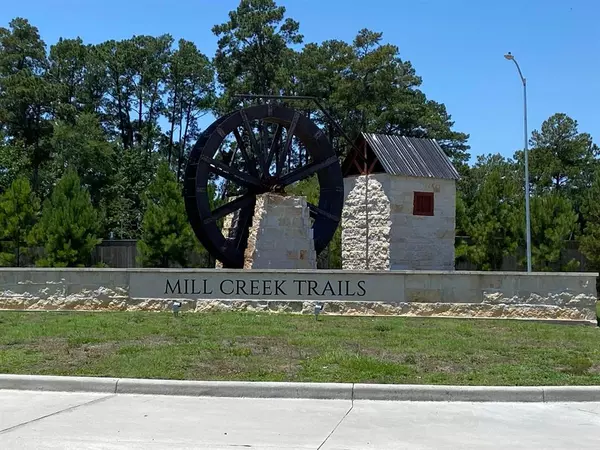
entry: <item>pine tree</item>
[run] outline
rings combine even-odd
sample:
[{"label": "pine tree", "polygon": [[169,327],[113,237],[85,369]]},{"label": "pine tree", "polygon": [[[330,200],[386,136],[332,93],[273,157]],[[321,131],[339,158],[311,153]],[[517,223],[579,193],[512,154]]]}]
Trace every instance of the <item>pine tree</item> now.
[{"label": "pine tree", "polygon": [[32,191],[31,186],[27,178],[23,177],[18,177],[0,197],[0,239],[4,241],[1,246],[0,259],[0,265],[5,266],[20,266],[23,246],[24,248],[34,225],[38,215],[40,206],[39,201]]},{"label": "pine tree", "polygon": [[197,244],[186,215],[184,202],[175,176],[171,171],[166,163],[162,163],[159,167],[155,179],[149,186],[144,196],[145,212],[142,223],[141,239],[138,243],[139,261],[144,267],[168,267],[173,261],[184,267],[188,262],[188,257],[191,251],[195,249]]},{"label": "pine tree", "polygon": [[37,265],[55,267],[80,267],[90,264],[92,250],[102,241],[98,237],[100,223],[97,213],[92,204],[89,192],[81,186],[81,181],[74,169],[68,169],[56,185],[50,198],[45,200],[40,221],[34,228],[33,235],[33,241],[44,247],[45,257],[37,261]]},{"label": "pine tree", "polygon": [[[519,195],[519,188],[512,174],[510,163],[494,158],[481,158],[476,170],[482,174],[482,183],[475,189],[472,205],[461,213],[459,226],[472,238],[469,245],[462,243],[457,250],[457,258],[466,256],[477,266],[478,270],[501,270],[503,258],[514,253],[518,244],[520,229],[518,219],[518,212],[520,208]],[[458,202],[460,208],[465,206]]]},{"label": "pine tree", "polygon": [[[576,260],[569,261],[562,267],[558,266],[564,253],[564,243],[568,240],[573,238],[577,229],[577,222],[578,216],[574,210],[572,202],[565,196],[558,192],[554,192],[534,197],[531,202],[531,217],[532,265],[534,271],[571,271],[577,269],[578,264]],[[521,223],[525,223],[524,214]]]},{"label": "pine tree", "polygon": [[591,188],[586,193],[583,202],[582,210],[586,225],[584,229],[583,234],[580,240],[580,250],[588,260],[592,270],[600,270],[600,202],[597,200],[600,199],[600,171],[596,171]]}]

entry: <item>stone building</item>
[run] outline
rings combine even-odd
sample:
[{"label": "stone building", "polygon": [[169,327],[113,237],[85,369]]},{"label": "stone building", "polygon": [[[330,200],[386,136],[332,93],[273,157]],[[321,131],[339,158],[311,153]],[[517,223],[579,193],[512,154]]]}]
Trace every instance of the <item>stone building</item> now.
[{"label": "stone building", "polygon": [[342,269],[347,270],[454,270],[455,252],[454,248],[455,238],[456,182],[460,176],[436,140],[363,133],[343,164],[345,197],[345,204],[342,219]]}]

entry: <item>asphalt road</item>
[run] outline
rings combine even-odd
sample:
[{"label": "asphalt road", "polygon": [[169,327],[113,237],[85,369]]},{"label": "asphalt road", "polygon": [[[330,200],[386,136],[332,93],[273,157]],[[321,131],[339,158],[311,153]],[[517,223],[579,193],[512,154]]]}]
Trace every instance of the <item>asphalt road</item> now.
[{"label": "asphalt road", "polygon": [[451,403],[318,400],[247,399],[65,393],[50,393],[0,390],[0,449],[149,449],[317,449],[330,450],[353,449],[595,449],[600,448],[600,403]]}]

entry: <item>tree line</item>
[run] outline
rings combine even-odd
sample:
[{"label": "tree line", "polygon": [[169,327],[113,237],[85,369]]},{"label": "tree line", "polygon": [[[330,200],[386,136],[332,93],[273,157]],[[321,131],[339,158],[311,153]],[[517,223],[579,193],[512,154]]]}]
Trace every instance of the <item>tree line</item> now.
[{"label": "tree line", "polygon": [[[444,105],[428,98],[420,88],[422,80],[410,62],[402,58],[397,46],[385,42],[382,33],[363,28],[351,42],[333,39],[319,43],[305,42],[299,24],[272,0],[241,0],[237,8],[229,13],[227,21],[212,28],[219,41],[214,55],[204,55],[193,42],[182,39],[176,42],[171,35],[145,36],[88,44],[76,37],[65,37],[48,46],[41,38],[38,29],[25,18],[14,18],[0,33],[0,265],[19,265],[22,253],[34,245],[45,249],[37,265],[72,266],[89,264],[91,249],[104,238],[137,239],[142,263],[149,266],[186,265],[190,251],[203,252],[188,226],[181,195],[183,172],[191,149],[202,130],[198,121],[207,114],[219,116],[246,104],[236,94],[318,96],[352,140],[362,131],[436,139],[463,176],[458,186],[457,233],[470,238],[457,244],[457,258],[467,258],[483,270],[497,269],[503,257],[524,243],[522,155],[519,151],[511,160],[494,154],[479,158],[475,165],[469,166],[468,134],[457,131]],[[588,134],[578,132],[576,120],[557,113],[531,135],[532,239],[534,243],[534,269],[547,269],[559,261],[564,240],[577,239],[592,262],[600,232],[596,228],[600,211],[592,199],[598,198],[597,148]],[[309,102],[294,102],[291,106],[305,112],[324,129],[341,157],[349,148],[322,112]],[[311,196],[316,192],[311,182],[295,186],[296,192]],[[339,264],[339,232],[331,247],[333,265]],[[214,185],[214,202],[222,200],[221,186]]]},{"label": "tree line", "polygon": [[[599,149],[590,135],[579,131],[577,121],[562,113],[557,113],[545,120],[540,129],[532,132],[529,142],[531,149],[529,155],[530,211],[533,270],[544,271],[554,270],[570,271],[579,269],[579,264],[576,260],[564,261],[567,241],[578,241],[580,250],[595,270],[600,265],[600,167],[598,157]],[[467,169],[458,185],[457,214],[457,234],[468,236],[469,240],[461,240],[457,246],[457,257],[467,259],[483,270],[499,270],[504,256],[514,255],[517,248],[525,248],[525,202],[524,151],[517,151],[512,158],[505,158],[499,155],[480,156],[474,166]],[[525,254],[520,261],[521,266],[525,266]]]}]

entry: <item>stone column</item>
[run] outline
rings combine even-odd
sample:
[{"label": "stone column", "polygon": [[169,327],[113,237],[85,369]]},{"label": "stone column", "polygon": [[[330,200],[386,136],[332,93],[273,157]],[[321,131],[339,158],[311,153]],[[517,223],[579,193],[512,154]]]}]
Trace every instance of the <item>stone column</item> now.
[{"label": "stone column", "polygon": [[346,198],[342,215],[342,270],[390,270],[390,250],[391,214],[390,201],[386,194],[383,184],[373,176],[359,176],[353,179],[345,179]]},{"label": "stone column", "polygon": [[256,205],[252,225],[249,232],[248,244],[245,254],[244,269],[316,269],[316,252],[314,246],[313,233],[308,206],[305,197],[284,196],[271,193],[267,193],[257,197]]},{"label": "stone column", "polygon": [[[231,236],[232,230],[232,225],[239,214],[239,210],[224,217],[222,232],[223,236],[227,239]],[[215,266],[216,269],[223,269],[223,264],[217,260]],[[230,201],[235,199],[229,199]]]}]

